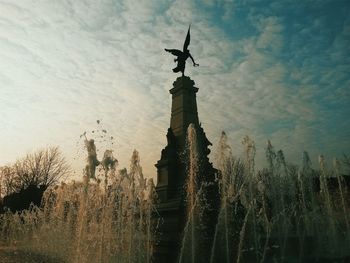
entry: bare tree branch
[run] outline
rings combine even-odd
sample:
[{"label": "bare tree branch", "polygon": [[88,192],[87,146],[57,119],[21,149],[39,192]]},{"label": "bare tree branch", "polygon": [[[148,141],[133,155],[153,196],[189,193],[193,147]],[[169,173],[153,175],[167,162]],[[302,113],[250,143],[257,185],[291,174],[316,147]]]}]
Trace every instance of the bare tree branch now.
[{"label": "bare tree branch", "polygon": [[0,192],[4,195],[19,191],[26,188],[30,185],[44,186],[46,188],[58,183],[58,182],[67,178],[70,169],[65,159],[62,155],[58,146],[38,150],[36,152],[28,154],[23,158],[18,160],[11,166],[0,167],[0,174],[1,186]]}]

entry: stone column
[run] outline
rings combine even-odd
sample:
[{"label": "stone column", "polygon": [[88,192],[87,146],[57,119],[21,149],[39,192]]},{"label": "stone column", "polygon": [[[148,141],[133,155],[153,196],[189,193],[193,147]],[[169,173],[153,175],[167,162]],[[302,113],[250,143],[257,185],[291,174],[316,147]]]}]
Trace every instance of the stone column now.
[{"label": "stone column", "polygon": [[214,181],[216,171],[209,162],[208,155],[210,151],[207,146],[212,145],[208,140],[199,122],[196,98],[196,94],[198,91],[193,80],[186,76],[183,76],[176,79],[170,92],[172,95],[172,102],[170,124],[167,134],[167,146],[161,151],[161,158],[155,166],[157,167],[157,184],[156,189],[159,200],[157,207],[160,217],[160,223],[159,234],[156,239],[156,243],[154,257],[156,262],[175,262],[178,260],[186,217],[185,183],[187,178],[185,156],[187,127],[192,123],[196,128],[199,146],[198,149],[201,160],[201,170],[206,172],[199,177],[204,181]]},{"label": "stone column", "polygon": [[183,76],[176,79],[170,92],[172,95],[172,103],[170,125],[167,135],[168,144],[162,151],[161,159],[156,163],[157,171],[157,189],[158,195],[161,201],[165,201],[169,199],[178,198],[181,193],[185,178],[186,171],[184,163],[181,159],[181,155],[185,150],[186,133],[190,122],[198,126],[199,126],[197,107],[196,99],[196,95],[198,88],[194,87],[194,81],[187,76]]}]

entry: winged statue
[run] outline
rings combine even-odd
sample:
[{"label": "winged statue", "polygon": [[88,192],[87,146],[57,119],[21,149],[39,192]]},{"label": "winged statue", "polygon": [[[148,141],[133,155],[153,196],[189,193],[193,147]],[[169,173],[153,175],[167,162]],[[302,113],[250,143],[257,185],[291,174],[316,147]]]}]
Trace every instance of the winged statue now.
[{"label": "winged statue", "polygon": [[177,65],[173,70],[174,73],[181,72],[183,77],[184,75],[186,61],[189,57],[192,60],[194,68],[195,67],[200,65],[196,63],[195,62],[193,58],[188,49],[188,47],[190,43],[190,25],[189,27],[186,38],[184,43],[183,50],[184,51],[181,51],[177,49],[165,49],[165,50],[178,58],[174,59],[174,62],[177,62]]}]

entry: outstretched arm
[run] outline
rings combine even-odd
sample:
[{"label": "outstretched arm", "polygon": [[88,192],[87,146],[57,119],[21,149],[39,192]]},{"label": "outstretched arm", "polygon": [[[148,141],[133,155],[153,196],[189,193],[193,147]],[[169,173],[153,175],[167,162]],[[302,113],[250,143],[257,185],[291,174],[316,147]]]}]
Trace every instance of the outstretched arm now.
[{"label": "outstretched arm", "polygon": [[192,56],[191,55],[190,53],[189,56],[191,59],[193,63],[194,68],[195,67],[200,65],[196,63],[195,62]]}]

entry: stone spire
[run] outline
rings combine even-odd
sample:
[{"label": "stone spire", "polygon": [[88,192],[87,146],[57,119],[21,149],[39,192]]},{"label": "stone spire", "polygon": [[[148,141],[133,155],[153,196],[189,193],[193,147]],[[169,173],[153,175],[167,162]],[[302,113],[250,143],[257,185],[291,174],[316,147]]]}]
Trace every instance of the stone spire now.
[{"label": "stone spire", "polygon": [[200,124],[198,116],[196,97],[198,90],[193,80],[186,76],[182,76],[177,78],[170,90],[172,97],[172,102],[170,123],[170,127],[167,132],[167,144],[161,153],[161,159],[156,163],[157,173],[157,183],[156,190],[158,195],[159,201],[157,208],[163,222],[159,230],[161,234],[158,239],[155,251],[155,262],[162,262],[166,259],[167,263],[172,258],[176,260],[178,255],[184,227],[186,220],[186,213],[185,186],[187,177],[185,156],[186,148],[186,137],[188,126],[192,123],[195,127],[197,135],[198,149],[198,153],[200,160],[200,181],[213,182],[215,178],[216,171],[209,162],[208,155],[210,152],[208,146],[212,144],[208,140]]},{"label": "stone spire", "polygon": [[183,190],[186,176],[186,169],[182,156],[185,152],[187,128],[191,123],[195,125],[199,139],[203,148],[202,155],[207,156],[210,152],[208,146],[212,144],[207,139],[203,130],[200,125],[198,115],[196,97],[198,90],[193,80],[186,76],[182,76],[177,78],[170,90],[170,94],[172,94],[172,103],[170,125],[167,134],[167,146],[162,150],[161,159],[156,163],[157,171],[157,189],[158,195],[161,200],[165,200],[173,198],[179,198],[179,196]]},{"label": "stone spire", "polygon": [[171,114],[170,127],[173,131],[174,135],[183,141],[183,135],[185,137],[188,126],[192,123],[196,125],[199,125],[198,113],[197,109],[196,96],[197,91],[198,93],[198,88],[194,87],[195,82],[185,75],[184,77],[177,78],[173,85],[174,87],[169,91],[172,95],[172,105]]}]

